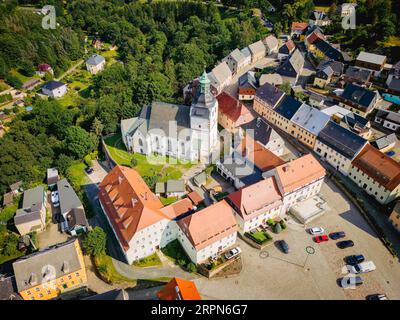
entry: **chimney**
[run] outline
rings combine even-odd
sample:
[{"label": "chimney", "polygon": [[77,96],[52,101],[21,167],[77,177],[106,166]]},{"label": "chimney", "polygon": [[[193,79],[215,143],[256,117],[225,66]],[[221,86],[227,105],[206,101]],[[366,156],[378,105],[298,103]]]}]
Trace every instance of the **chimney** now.
[{"label": "chimney", "polygon": [[176,301],[177,300],[182,300],[181,293],[180,295],[180,290],[178,286],[175,286],[175,290],[177,297]]}]

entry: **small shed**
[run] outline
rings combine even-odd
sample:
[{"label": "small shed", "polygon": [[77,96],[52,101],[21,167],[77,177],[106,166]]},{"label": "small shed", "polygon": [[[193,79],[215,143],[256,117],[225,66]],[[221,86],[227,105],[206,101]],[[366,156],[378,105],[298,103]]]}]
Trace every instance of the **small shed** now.
[{"label": "small shed", "polygon": [[200,187],[200,186],[205,185],[207,180],[207,176],[206,172],[202,171],[204,172],[202,172],[194,177],[193,180],[196,185]]},{"label": "small shed", "polygon": [[197,206],[202,203],[203,203],[204,199],[200,194],[195,191],[191,191],[187,196],[192,202],[195,206]]},{"label": "small shed", "polygon": [[14,194],[11,192],[9,192],[3,195],[3,207],[5,207],[11,205],[13,202]]},{"label": "small shed", "polygon": [[47,171],[47,183],[50,188],[56,185],[58,181],[59,178],[58,171],[56,168],[48,168]]}]

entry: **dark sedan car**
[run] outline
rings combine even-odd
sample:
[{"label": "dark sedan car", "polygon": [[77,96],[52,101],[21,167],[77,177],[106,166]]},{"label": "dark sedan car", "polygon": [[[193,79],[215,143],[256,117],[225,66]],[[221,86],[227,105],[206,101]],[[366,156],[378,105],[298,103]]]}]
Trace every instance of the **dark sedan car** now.
[{"label": "dark sedan car", "polygon": [[338,248],[343,249],[347,248],[352,247],[354,246],[354,242],[351,240],[346,240],[338,242],[337,243]]},{"label": "dark sedan car", "polygon": [[329,234],[329,237],[333,240],[337,240],[345,237],[346,236],[345,232],[341,231],[337,232],[334,232]]},{"label": "dark sedan car", "polygon": [[365,261],[365,257],[363,255],[359,254],[360,255],[351,255],[346,257],[345,260],[347,264],[351,265],[355,265],[360,263],[364,261]]},{"label": "dark sedan car", "polygon": [[286,241],[284,240],[280,240],[279,243],[279,245],[282,251],[286,254],[288,254],[290,250],[288,245]]}]

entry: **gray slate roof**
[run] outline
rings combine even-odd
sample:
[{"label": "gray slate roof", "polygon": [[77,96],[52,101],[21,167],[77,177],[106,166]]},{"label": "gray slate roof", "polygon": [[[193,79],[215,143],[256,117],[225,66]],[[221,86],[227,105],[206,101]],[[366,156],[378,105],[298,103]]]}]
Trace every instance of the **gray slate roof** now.
[{"label": "gray slate roof", "polygon": [[241,63],[245,58],[245,57],[242,53],[237,47],[236,49],[231,52],[229,56],[234,60],[238,63],[237,64]]},{"label": "gray slate roof", "polygon": [[58,278],[62,276],[76,271],[81,269],[79,258],[75,246],[76,239],[72,239],[67,242],[55,245],[35,253],[26,256],[13,263],[13,266],[18,292],[28,289],[44,282],[46,282],[45,278],[45,274],[48,269],[48,265],[54,267],[55,277]]},{"label": "gray slate roof", "polygon": [[318,136],[318,140],[337,152],[341,154],[348,159],[353,160],[354,158],[367,142],[364,138],[341,126],[332,121],[329,121],[325,128],[321,130]]},{"label": "gray slate roof", "polygon": [[395,133],[394,133],[387,135],[380,138],[376,140],[371,144],[373,144],[380,150],[398,141],[397,137]]},{"label": "gray slate roof", "polygon": [[184,180],[168,180],[166,183],[166,191],[167,193],[178,192],[184,192],[185,190],[185,185]]},{"label": "gray slate roof", "polygon": [[57,81],[51,80],[53,81],[50,81],[46,83],[42,86],[42,89],[46,89],[50,91],[52,91],[56,89],[65,85],[64,83]]},{"label": "gray slate roof", "polygon": [[294,115],[291,120],[292,122],[308,131],[317,136],[319,133],[326,125],[330,120],[330,116],[322,112],[317,109],[305,104],[303,104]]},{"label": "gray slate roof", "polygon": [[346,69],[345,77],[361,82],[367,82],[369,81],[373,71],[365,69],[361,69],[357,67],[353,66],[349,66],[347,70]]},{"label": "gray slate roof", "polygon": [[22,208],[17,210],[14,219],[14,223],[17,225],[31,221],[40,220],[41,216],[40,210],[43,204],[44,190],[43,186],[38,186],[34,188],[29,189],[24,192],[23,199]]},{"label": "gray slate roof", "polygon": [[65,215],[73,209],[77,208],[82,207],[82,204],[79,198],[68,181],[65,178],[57,182],[57,189],[58,191],[60,204],[61,214]]},{"label": "gray slate roof", "polygon": [[281,138],[278,133],[261,118],[259,117],[254,119],[250,122],[243,125],[240,127],[244,130],[249,130],[245,132],[247,133],[246,134],[250,135],[254,140],[260,142],[262,145],[266,145],[269,141],[277,139],[281,139]]},{"label": "gray slate roof", "polygon": [[256,91],[256,96],[267,103],[267,104],[273,108],[274,108],[284,94],[284,92],[280,90],[276,87],[266,82],[263,86],[259,87]]},{"label": "gray slate roof", "polygon": [[386,56],[376,54],[365,52],[360,52],[356,59],[357,60],[380,65],[384,63],[386,59]]},{"label": "gray slate roof", "polygon": [[103,56],[96,54],[93,55],[85,62],[90,65],[96,66],[105,61],[105,58]]},{"label": "gray slate roof", "polygon": [[258,41],[253,43],[248,46],[251,53],[254,55],[261,53],[265,53],[266,49],[265,46],[261,40]]},{"label": "gray slate roof", "polygon": [[285,61],[277,70],[276,72],[283,76],[292,77],[296,77],[301,71],[304,66],[304,58],[300,51],[297,48],[290,57],[290,58]]},{"label": "gray slate roof", "polygon": [[375,91],[372,91],[360,86],[353,84],[349,83],[345,88],[341,96],[343,98],[354,103],[358,104],[363,110],[367,110],[370,105],[377,94]]}]

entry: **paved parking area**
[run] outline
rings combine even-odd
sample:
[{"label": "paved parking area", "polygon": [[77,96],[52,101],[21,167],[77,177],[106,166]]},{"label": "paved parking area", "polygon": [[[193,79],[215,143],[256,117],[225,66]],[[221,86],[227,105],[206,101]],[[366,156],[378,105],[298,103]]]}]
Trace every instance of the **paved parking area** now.
[{"label": "paved parking area", "polygon": [[[283,253],[273,243],[265,249],[264,255],[260,258],[260,251],[250,247],[241,240],[237,240],[243,251],[243,270],[239,276],[232,278],[213,280],[199,279],[195,280],[201,293],[211,299],[360,299],[364,299],[367,295],[377,293],[386,293],[389,299],[400,299],[400,265],[398,260],[392,257],[357,210],[343,197],[332,183],[328,181],[322,188],[322,195],[328,202],[330,210],[307,226],[303,226],[293,221],[289,221],[287,230],[278,235],[274,235],[274,241],[284,238],[291,248],[291,252],[287,255]],[[363,253],[367,260],[373,260],[378,268],[373,273],[361,275],[364,279],[364,284],[356,289],[344,290],[338,286],[337,279],[344,275],[340,272],[345,264],[343,258],[347,255]],[[348,239],[352,239],[355,243],[355,247],[342,250],[336,247],[336,241],[330,240],[326,243],[318,244],[314,243],[311,236],[306,231],[306,227],[323,226],[328,232],[345,231]],[[316,249],[314,254],[307,253],[307,246]]]}]

